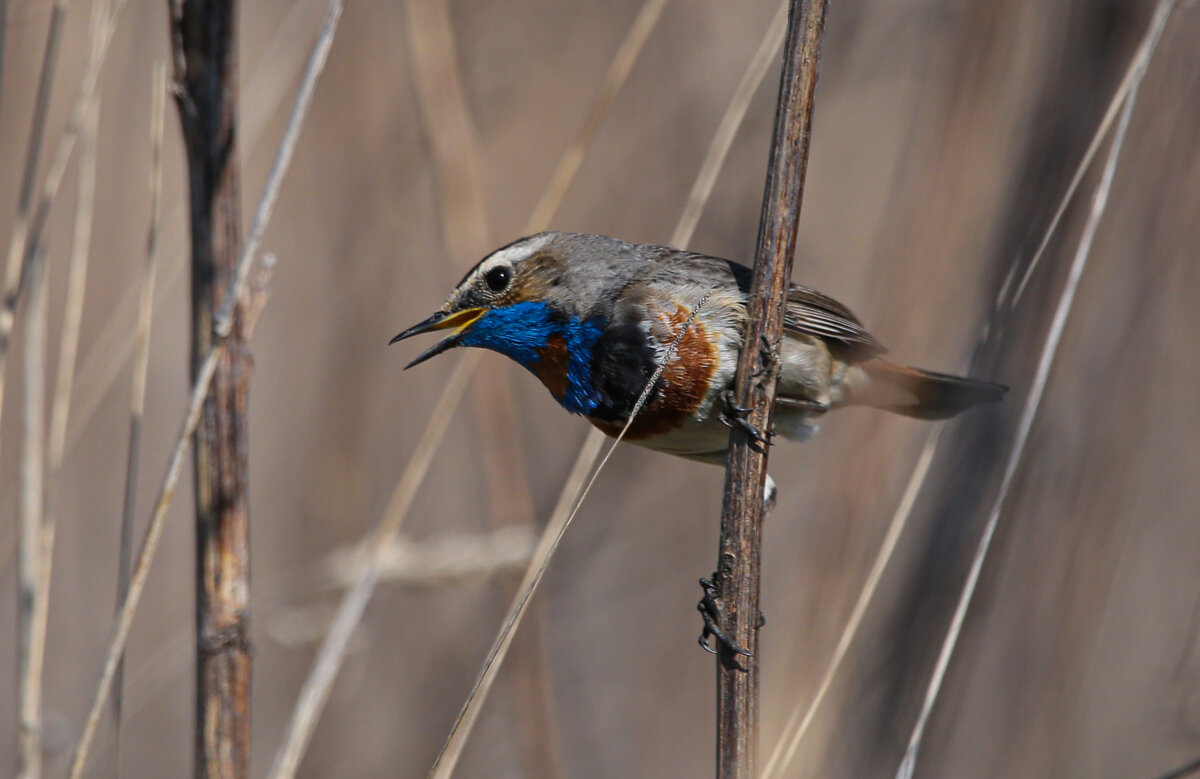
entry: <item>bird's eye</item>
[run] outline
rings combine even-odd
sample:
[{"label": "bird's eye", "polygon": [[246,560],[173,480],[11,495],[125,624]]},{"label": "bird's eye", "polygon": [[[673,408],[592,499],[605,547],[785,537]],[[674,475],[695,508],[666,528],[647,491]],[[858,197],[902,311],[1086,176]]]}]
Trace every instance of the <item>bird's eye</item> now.
[{"label": "bird's eye", "polygon": [[500,265],[489,270],[484,276],[484,280],[488,288],[494,292],[501,292],[507,287],[511,279],[512,272],[508,266]]}]

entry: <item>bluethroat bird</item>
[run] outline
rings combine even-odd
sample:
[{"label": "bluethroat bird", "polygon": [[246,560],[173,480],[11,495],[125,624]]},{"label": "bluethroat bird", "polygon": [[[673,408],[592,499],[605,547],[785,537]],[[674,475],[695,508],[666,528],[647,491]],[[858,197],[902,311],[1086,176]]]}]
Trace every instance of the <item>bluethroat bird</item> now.
[{"label": "bluethroat bird", "polygon": [[[546,232],[518,240],[488,255],[467,273],[437,312],[392,339],[392,343],[429,331],[450,330],[451,334],[413,359],[408,368],[457,346],[481,347],[506,355],[533,373],[568,412],[581,415],[610,437],[620,435],[651,379],[664,367],[624,438],[648,448],[704,462],[723,463],[729,443],[728,425],[749,426],[730,393],[746,326],[751,269],[732,261],[666,247],[631,243],[600,235]],[[999,401],[1007,390],[1001,385],[901,366],[881,359],[886,350],[845,306],[814,290],[792,284],[788,296],[774,416],[777,431],[789,438],[806,439],[816,431],[814,421],[831,409],[852,405],[869,406],[922,419],[944,419],[978,404]],[[700,581],[704,594],[697,606],[704,620],[700,646],[738,668],[732,657],[750,654],[721,630],[721,574]],[[774,485],[768,476],[764,501],[769,505],[774,497]],[[762,442],[769,440],[752,427],[748,431]],[[708,646],[709,636],[716,638],[719,650]]]},{"label": "bluethroat bird", "polygon": [[[662,246],[636,244],[601,235],[545,232],[515,241],[493,252],[472,268],[433,315],[396,336],[391,343],[434,330],[450,330],[451,334],[413,359],[409,368],[457,346],[481,347],[506,355],[533,373],[567,411],[580,415],[609,436],[619,435],[646,386],[671,348],[674,352],[624,439],[660,451],[704,462],[723,463],[730,438],[727,426],[739,416],[730,394],[746,323],[750,269],[736,262]],[[774,420],[777,432],[790,439],[806,439],[816,430],[814,421],[831,409],[854,405],[875,407],[918,419],[947,418],[975,405],[1001,400],[1006,386],[906,367],[881,359],[886,350],[844,305],[814,290],[793,284],[788,297]]]}]

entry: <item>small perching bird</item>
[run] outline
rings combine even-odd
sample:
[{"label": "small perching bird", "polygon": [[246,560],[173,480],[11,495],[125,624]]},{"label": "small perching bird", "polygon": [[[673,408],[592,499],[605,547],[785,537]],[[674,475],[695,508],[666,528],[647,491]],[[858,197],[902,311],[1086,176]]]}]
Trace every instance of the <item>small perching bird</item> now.
[{"label": "small perching bird", "polygon": [[[569,413],[580,414],[609,436],[620,434],[641,394],[671,348],[674,352],[624,438],[648,448],[701,461],[723,463],[729,440],[727,425],[738,421],[738,411],[729,400],[746,323],[751,269],[732,261],[667,247],[631,243],[600,235],[546,232],[517,240],[485,257],[467,274],[433,316],[395,336],[391,343],[437,329],[453,332],[412,361],[408,368],[458,346],[482,347],[504,354],[531,371]],[[788,297],[774,419],[779,434],[801,440],[815,432],[813,421],[831,409],[853,405],[868,406],[922,419],[944,419],[978,404],[1000,401],[1007,389],[1002,385],[901,366],[881,359],[886,350],[845,306],[814,290],[792,284]]]}]

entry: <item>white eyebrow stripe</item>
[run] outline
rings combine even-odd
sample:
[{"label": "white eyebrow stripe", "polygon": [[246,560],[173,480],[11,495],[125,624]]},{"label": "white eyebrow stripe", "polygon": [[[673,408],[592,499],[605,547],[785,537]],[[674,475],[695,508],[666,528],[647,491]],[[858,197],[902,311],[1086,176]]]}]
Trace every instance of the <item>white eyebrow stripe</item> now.
[{"label": "white eyebrow stripe", "polygon": [[540,235],[501,249],[486,258],[478,267],[475,275],[478,277],[494,267],[501,264],[512,265],[532,255],[545,246],[551,240],[552,236]]}]

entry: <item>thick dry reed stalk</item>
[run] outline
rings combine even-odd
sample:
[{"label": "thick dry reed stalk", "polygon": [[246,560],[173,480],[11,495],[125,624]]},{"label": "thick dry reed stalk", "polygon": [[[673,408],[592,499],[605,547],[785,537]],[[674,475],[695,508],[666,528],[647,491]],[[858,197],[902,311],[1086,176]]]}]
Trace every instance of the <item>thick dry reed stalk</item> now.
[{"label": "thick dry reed stalk", "polygon": [[[893,516],[863,586],[812,697],[807,703],[798,699],[763,769],[764,779],[789,776],[791,763],[828,692],[862,623],[863,618],[912,512],[916,499],[924,485],[944,427],[939,423],[931,430]],[[1012,287],[1019,265],[1015,263],[1001,288],[988,321],[982,326],[975,351],[979,350],[999,320],[1003,309],[1014,309],[1051,239],[1056,233],[1067,207],[1073,200],[1078,187],[1117,116],[1119,109],[1160,40],[1166,18],[1156,16],[1150,25],[1070,181],[1017,287]]]},{"label": "thick dry reed stalk", "polygon": [[[270,778],[282,779],[295,775],[342,662],[347,646],[373,591],[380,567],[420,485],[429,460],[444,438],[446,424],[436,410],[422,434],[389,502],[389,506],[376,528],[364,542],[364,561],[357,583],[344,595],[335,618],[302,687],[284,738],[275,756]],[[659,17],[664,0],[647,0],[618,51],[581,130],[567,147],[524,230],[526,234],[545,230],[583,157],[593,141],[616,95],[620,90]],[[475,349],[460,357],[442,392],[436,409],[447,408],[453,412],[478,364],[479,356]]]},{"label": "thick dry reed stalk", "polygon": [[246,294],[253,261],[274,208],[283,179],[288,169],[318,78],[323,71],[342,10],[342,0],[330,0],[315,41],[291,112],[239,258],[237,269],[214,321],[216,342],[197,372],[183,421],[145,534],[133,570],[128,592],[116,619],[102,669],[79,742],[72,758],[69,776],[74,779],[82,776],[105,703],[108,699],[119,661],[124,651],[134,615],[144,592],[151,564],[162,534],[166,515],[180,478],[192,435],[195,429],[226,337],[231,327],[234,307]]},{"label": "thick dry reed stalk", "polygon": [[[1108,156],[1082,234],[1047,333],[1028,394],[1019,419],[1015,438],[999,486],[933,671],[920,712],[915,723],[903,758],[896,775],[898,779],[909,779],[913,776],[926,727],[938,697],[990,548],[1009,489],[1022,461],[1029,435],[1037,414],[1082,275],[1085,270],[1094,238],[1106,208],[1121,151],[1145,67],[1143,62],[1129,91],[1112,139]],[[1161,14],[1163,25],[1175,0],[1165,0],[1160,3],[1156,18]]]},{"label": "thick dry reed stalk", "polygon": [[[242,308],[235,302],[193,442],[196,549],[196,672],[194,776],[198,777],[245,777],[249,775],[252,665],[249,634],[250,558],[248,395],[252,366]],[[191,368],[193,381],[215,345],[214,321],[236,272],[242,241],[240,175],[237,136],[238,77],[237,70],[236,0],[177,0],[169,4],[175,94],[185,145],[190,195],[191,271]]]},{"label": "thick dry reed stalk", "polygon": [[[749,410],[746,421],[760,431],[770,430],[779,369],[777,356],[782,333],[805,176],[826,0],[794,0],[791,5],[772,145],[748,306],[748,319],[734,384],[734,403]],[[758,729],[758,687],[757,632],[761,570],[761,538],[768,449],[742,430],[731,433],[717,569],[714,578],[721,628],[749,654],[739,658],[725,643],[718,644],[717,677],[717,776],[751,778],[757,775]]]},{"label": "thick dry reed stalk", "polygon": [[[150,196],[150,217],[147,237],[145,265],[140,287],[131,384],[130,420],[123,505],[119,538],[117,580],[117,607],[118,611],[128,594],[131,563],[138,474],[140,459],[145,398],[149,359],[149,344],[152,321],[152,312],[158,262],[159,223],[161,207],[163,134],[167,85],[165,64],[160,62],[154,66],[152,81],[152,104],[150,126],[151,147]],[[123,676],[124,660],[123,653],[117,668],[112,697],[116,772],[120,775],[120,735],[123,693]]]}]

